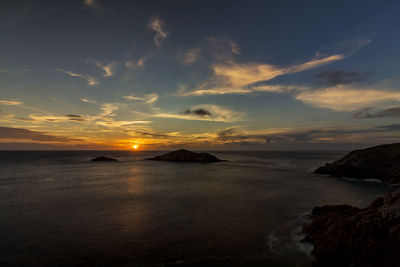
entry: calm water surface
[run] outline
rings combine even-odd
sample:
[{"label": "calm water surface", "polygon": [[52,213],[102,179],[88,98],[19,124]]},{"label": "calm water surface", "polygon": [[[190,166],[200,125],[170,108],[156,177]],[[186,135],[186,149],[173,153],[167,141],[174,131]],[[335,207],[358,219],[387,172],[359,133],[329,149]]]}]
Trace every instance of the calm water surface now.
[{"label": "calm water surface", "polygon": [[[380,185],[358,182],[350,182],[326,176],[311,174],[315,168],[344,154],[335,152],[213,152],[217,156],[230,161],[209,164],[144,161],[144,158],[159,154],[160,152],[74,151],[1,151],[0,159],[0,265],[98,265],[155,266],[208,266],[214,264],[221,266],[310,266],[309,245],[298,242],[301,237],[299,230],[308,212],[315,206],[346,203],[361,207],[391,189]],[[89,163],[90,158],[101,155],[116,157],[120,162]]]}]

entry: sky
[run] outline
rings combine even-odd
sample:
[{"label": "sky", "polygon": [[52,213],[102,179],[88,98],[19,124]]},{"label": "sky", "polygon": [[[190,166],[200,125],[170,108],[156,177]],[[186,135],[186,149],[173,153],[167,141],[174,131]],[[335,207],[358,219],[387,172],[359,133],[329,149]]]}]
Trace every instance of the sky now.
[{"label": "sky", "polygon": [[130,150],[135,145],[142,150],[160,150],[176,148],[190,148],[200,150],[344,150],[400,141],[400,1],[392,1],[122,1],[100,0],[42,1],[5,1],[0,2],[0,149],[115,149]]}]

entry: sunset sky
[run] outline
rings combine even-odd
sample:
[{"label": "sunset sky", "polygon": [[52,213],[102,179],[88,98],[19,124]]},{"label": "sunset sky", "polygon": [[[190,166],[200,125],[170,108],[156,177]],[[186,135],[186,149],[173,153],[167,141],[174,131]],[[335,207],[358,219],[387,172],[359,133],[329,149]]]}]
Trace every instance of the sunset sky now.
[{"label": "sunset sky", "polygon": [[68,1],[0,1],[0,149],[132,149],[133,144],[142,149],[166,149],[182,147],[197,149],[234,150],[270,150],[333,149],[340,150],[400,141],[400,1],[145,1],[72,0]]}]

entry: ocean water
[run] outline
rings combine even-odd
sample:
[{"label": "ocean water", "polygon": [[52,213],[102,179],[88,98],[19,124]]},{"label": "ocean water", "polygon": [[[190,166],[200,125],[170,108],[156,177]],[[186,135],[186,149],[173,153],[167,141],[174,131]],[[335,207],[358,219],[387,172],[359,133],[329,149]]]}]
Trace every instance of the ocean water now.
[{"label": "ocean water", "polygon": [[[97,266],[114,265],[137,266],[243,266],[310,266],[312,258],[310,254],[312,246],[298,241],[303,237],[300,230],[313,206],[345,203],[361,207],[367,206],[372,200],[388,191],[389,187],[371,183],[348,181],[312,173],[315,168],[343,156],[345,152],[212,152],[216,156],[230,161],[214,163],[181,163],[148,161],[142,160],[163,152],[152,151],[0,151],[0,266],[67,266],[86,265]],[[120,162],[88,162],[95,156],[109,156],[118,158]]]}]

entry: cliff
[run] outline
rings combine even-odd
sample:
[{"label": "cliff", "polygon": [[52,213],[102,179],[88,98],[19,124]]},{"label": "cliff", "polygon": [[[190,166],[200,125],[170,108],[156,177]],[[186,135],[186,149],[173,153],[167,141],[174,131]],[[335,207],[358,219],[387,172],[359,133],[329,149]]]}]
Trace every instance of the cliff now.
[{"label": "cliff", "polygon": [[366,179],[371,178],[378,179],[386,183],[400,183],[400,143],[395,144],[389,144],[372,147],[365,149],[352,151],[341,159],[334,162],[318,168],[314,173],[328,174],[337,177],[347,177],[361,179]]}]

